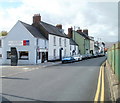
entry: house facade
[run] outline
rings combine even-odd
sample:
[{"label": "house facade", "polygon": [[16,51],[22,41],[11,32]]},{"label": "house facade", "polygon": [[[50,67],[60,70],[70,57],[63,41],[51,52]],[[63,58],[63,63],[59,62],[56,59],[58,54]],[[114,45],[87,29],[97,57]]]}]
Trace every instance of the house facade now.
[{"label": "house facade", "polygon": [[94,37],[90,36],[89,35],[90,41],[90,54],[94,54]]},{"label": "house facade", "polygon": [[3,64],[11,64],[11,48],[16,48],[18,57],[18,64],[37,64],[41,63],[45,61],[45,58],[47,61],[47,55],[46,57],[48,50],[48,40],[44,37],[42,35],[36,28],[31,25],[24,23],[20,21],[18,21],[15,25],[10,31],[4,40],[4,46],[3,50],[4,48],[3,57]]},{"label": "house facade", "polygon": [[1,36],[0,39],[0,64],[4,63],[3,62],[3,51],[4,53],[3,48],[4,47],[3,42],[6,36]]},{"label": "house facade", "polygon": [[54,26],[50,24],[46,23],[42,21],[41,20],[41,16],[38,14],[37,14],[33,16],[33,23],[32,25],[38,29],[44,36],[45,37],[48,39],[48,61],[62,60],[60,59],[65,56],[70,56],[70,41],[68,37],[64,32],[62,28],[62,25],[61,24],[59,25]]},{"label": "house facade", "polygon": [[68,36],[74,40],[78,45],[79,49],[79,53],[83,55],[83,54],[87,54],[90,53],[90,40],[88,35],[88,31],[86,35],[85,31],[85,29],[83,33],[81,29],[76,31],[75,31],[71,28],[69,28],[68,31]]},{"label": "house facade", "polygon": [[100,48],[99,47],[99,43],[100,42],[96,41],[94,43],[94,54],[99,54]]},{"label": "house facade", "polygon": [[70,56],[76,55],[79,54],[79,48],[77,43],[72,39],[70,39]]}]

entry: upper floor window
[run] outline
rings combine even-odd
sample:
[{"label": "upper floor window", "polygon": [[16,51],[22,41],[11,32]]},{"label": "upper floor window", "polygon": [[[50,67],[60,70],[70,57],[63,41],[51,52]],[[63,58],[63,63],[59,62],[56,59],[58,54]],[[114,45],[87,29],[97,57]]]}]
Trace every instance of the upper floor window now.
[{"label": "upper floor window", "polygon": [[66,46],[66,39],[65,37],[64,42],[65,48]]},{"label": "upper floor window", "polygon": [[74,50],[76,50],[76,44],[74,47]]},{"label": "upper floor window", "polygon": [[53,43],[54,41],[54,46],[56,46],[56,37],[54,35]]},{"label": "upper floor window", "polygon": [[70,52],[72,49],[71,44],[70,46]]},{"label": "upper floor window", "polygon": [[59,44],[61,47],[61,38],[59,38]]}]

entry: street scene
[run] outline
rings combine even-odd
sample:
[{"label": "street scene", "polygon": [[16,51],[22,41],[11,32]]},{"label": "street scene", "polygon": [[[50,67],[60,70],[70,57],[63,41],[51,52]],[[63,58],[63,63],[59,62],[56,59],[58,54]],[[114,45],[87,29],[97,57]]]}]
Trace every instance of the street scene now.
[{"label": "street scene", "polygon": [[120,3],[116,2],[88,2],[87,0],[84,2],[77,0],[74,1],[68,0],[61,2],[61,0],[50,0],[52,1],[44,0],[45,1],[39,0],[30,1],[28,0],[12,0],[8,1],[0,1],[0,11],[2,11],[0,16],[0,20],[1,24],[3,24],[0,28],[0,101],[3,103],[14,103],[21,102],[23,103],[28,102],[28,103],[32,102],[41,103],[45,102],[49,103],[60,102],[88,102],[97,103],[102,102],[119,103],[120,101],[120,39],[118,35],[119,33],[119,14],[119,7]]}]

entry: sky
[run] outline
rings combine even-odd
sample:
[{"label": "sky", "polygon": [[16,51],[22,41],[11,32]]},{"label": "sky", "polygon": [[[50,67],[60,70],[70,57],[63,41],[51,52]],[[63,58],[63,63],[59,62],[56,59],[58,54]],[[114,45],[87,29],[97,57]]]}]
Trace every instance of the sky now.
[{"label": "sky", "polygon": [[89,36],[91,36],[95,37],[95,41],[96,40],[107,42],[116,42],[118,39],[118,2],[114,0],[114,3],[113,0],[104,1],[104,2],[101,0],[101,2],[98,0],[83,0],[85,1],[77,0],[0,0],[0,31],[2,31],[4,30],[9,32],[16,23],[19,20],[29,24],[32,24],[33,15],[36,14],[40,14],[43,21],[53,25],[60,24],[62,24],[66,34],[67,34],[68,31],[67,31],[71,26],[76,28],[74,29],[77,30],[79,26],[82,29],[88,29],[89,33]]}]

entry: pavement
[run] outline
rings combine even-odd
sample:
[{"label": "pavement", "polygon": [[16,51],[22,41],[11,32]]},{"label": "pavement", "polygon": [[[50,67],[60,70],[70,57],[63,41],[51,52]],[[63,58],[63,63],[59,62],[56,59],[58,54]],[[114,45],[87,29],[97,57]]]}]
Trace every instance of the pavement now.
[{"label": "pavement", "polygon": [[48,67],[56,65],[61,64],[60,60],[58,63],[58,61],[56,62],[47,62],[35,65],[22,65],[14,66],[6,65],[2,65],[0,66],[0,70],[1,72],[0,77],[10,76],[25,72],[31,71],[37,69]]},{"label": "pavement", "polygon": [[106,64],[105,68],[107,79],[108,77],[108,82],[110,90],[110,95],[111,93],[110,97],[113,102],[113,103],[118,102],[116,103],[120,103],[120,84],[117,78],[112,69],[107,60],[106,59]]},{"label": "pavement", "polygon": [[[10,76],[2,77],[2,97],[3,101],[7,101],[5,100],[12,101],[93,101],[95,96],[97,86],[98,78],[99,73],[101,64],[105,61],[106,58],[104,57],[99,57],[101,58],[97,58],[85,60],[79,62],[64,64],[58,64],[53,66],[49,66],[43,69],[34,69],[34,70],[29,72],[29,71]],[[105,95],[109,94],[109,90],[107,91],[106,91]],[[108,87],[105,87],[105,89],[108,89]]]}]

